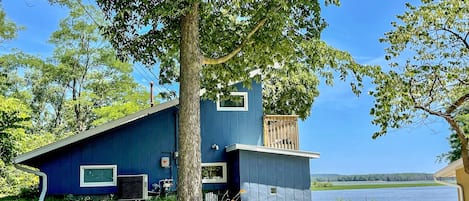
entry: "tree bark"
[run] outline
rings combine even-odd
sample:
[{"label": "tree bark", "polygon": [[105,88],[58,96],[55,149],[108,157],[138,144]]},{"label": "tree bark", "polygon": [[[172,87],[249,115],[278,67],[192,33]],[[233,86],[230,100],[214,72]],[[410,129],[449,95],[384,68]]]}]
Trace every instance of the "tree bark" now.
[{"label": "tree bark", "polygon": [[468,175],[469,173],[469,159],[468,144],[468,140],[466,137],[464,132],[458,124],[454,119],[450,117],[446,117],[445,119],[456,132],[461,142],[461,155],[463,162],[464,170]]},{"label": "tree bark", "polygon": [[180,62],[180,94],[179,137],[178,141],[179,145],[178,172],[178,201],[202,201],[201,159],[200,114],[200,74],[202,63],[202,57],[199,48],[199,24],[198,3],[194,3],[189,11],[185,15],[181,17]]}]

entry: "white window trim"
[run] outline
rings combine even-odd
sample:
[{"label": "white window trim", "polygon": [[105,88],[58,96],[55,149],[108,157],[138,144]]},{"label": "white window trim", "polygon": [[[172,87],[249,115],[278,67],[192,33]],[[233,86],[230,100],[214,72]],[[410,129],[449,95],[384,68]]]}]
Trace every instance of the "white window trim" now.
[{"label": "white window trim", "polygon": [[[80,187],[102,187],[113,186],[117,186],[117,165],[81,165],[80,168]],[[89,182],[85,183],[84,180],[84,173],[85,169],[112,169],[113,171],[113,181],[111,182]]]},{"label": "white window trim", "polygon": [[248,111],[248,92],[231,92],[230,95],[235,96],[243,96],[244,98],[244,107],[221,107],[220,104],[220,95],[217,95],[217,111]]},{"label": "white window trim", "polygon": [[202,183],[226,183],[227,181],[227,163],[225,162],[218,162],[214,163],[202,163],[201,166],[204,167],[217,166],[221,166],[222,168],[222,178],[218,179],[203,179],[202,177]]}]

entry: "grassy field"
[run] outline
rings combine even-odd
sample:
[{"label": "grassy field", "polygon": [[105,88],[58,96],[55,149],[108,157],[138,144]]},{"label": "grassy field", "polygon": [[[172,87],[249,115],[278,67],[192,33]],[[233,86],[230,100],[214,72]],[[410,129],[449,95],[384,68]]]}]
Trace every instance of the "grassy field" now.
[{"label": "grassy field", "polygon": [[381,184],[367,184],[347,185],[335,185],[328,187],[313,187],[310,189],[314,191],[319,190],[344,190],[363,189],[367,189],[386,188],[390,188],[411,187],[415,187],[436,186],[441,186],[441,184],[433,183],[393,183],[389,184],[383,183],[379,183]]}]

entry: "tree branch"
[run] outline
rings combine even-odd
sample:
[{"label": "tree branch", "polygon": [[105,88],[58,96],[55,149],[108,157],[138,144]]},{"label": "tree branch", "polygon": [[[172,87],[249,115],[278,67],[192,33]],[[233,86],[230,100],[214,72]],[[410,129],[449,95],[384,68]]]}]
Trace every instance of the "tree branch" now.
[{"label": "tree branch", "polygon": [[429,107],[429,106],[434,100],[433,92],[435,88],[436,82],[439,80],[437,74],[435,70],[433,73],[434,74],[434,78],[430,89],[428,97],[430,97],[430,101],[424,106],[428,107]]},{"label": "tree branch", "polygon": [[448,115],[449,115],[460,106],[466,101],[469,101],[469,93],[462,96],[456,100],[453,104],[450,105],[452,106],[449,106],[445,113]]},{"label": "tree branch", "polygon": [[465,85],[469,85],[469,82],[461,79],[458,79],[458,80],[460,83],[461,84]]},{"label": "tree branch", "polygon": [[417,101],[412,91],[412,84],[414,80],[412,77],[411,80],[409,82],[409,94],[411,98],[414,105],[415,105],[414,108],[422,110],[432,115],[438,116],[441,117],[446,118],[448,115],[439,111],[436,111],[432,110],[425,106],[423,106],[417,103]]},{"label": "tree branch", "polygon": [[450,33],[456,37],[457,38],[461,40],[467,49],[469,49],[469,44],[466,39],[467,39],[467,34],[465,38],[464,38],[460,35],[453,31],[444,27],[441,29]]},{"label": "tree branch", "polygon": [[221,64],[226,62],[232,58],[241,51],[243,47],[247,44],[250,38],[262,27],[263,27],[267,20],[267,18],[264,18],[250,31],[242,43],[235,49],[230,53],[222,57],[216,58],[210,58],[204,57],[203,60],[203,64]]},{"label": "tree branch", "polygon": [[457,135],[461,142],[461,153],[463,161],[463,164],[465,172],[469,174],[469,161],[468,144],[468,140],[463,130],[454,119],[455,118],[449,117],[445,117],[445,119],[450,125],[453,130],[455,130]]},{"label": "tree branch", "polygon": [[433,115],[445,118],[448,116],[450,116],[446,114],[441,112],[432,110],[426,107],[419,105],[417,105],[413,107],[417,108],[415,109],[420,109],[432,115]]}]

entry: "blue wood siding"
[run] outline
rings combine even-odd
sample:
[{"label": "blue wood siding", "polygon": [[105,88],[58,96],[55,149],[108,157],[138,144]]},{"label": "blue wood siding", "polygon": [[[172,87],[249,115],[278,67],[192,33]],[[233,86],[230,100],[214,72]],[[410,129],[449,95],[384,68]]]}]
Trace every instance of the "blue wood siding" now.
[{"label": "blue wood siding", "polygon": [[[54,152],[36,160],[38,167],[48,175],[48,194],[101,194],[114,193],[117,191],[116,187],[80,187],[79,177],[80,165],[117,165],[117,169],[118,175],[135,174],[148,174],[150,184],[158,182],[160,179],[176,177],[177,171],[173,165],[172,170],[172,175],[170,168],[162,168],[160,165],[160,158],[164,156],[169,156],[171,152],[175,152],[175,116],[176,108],[170,108],[129,124],[78,143],[60,150]],[[170,162],[174,165],[174,160]]]},{"label": "blue wood siding", "polygon": [[[229,161],[225,151],[225,147],[236,143],[240,144],[259,145],[263,144],[263,125],[262,87],[260,83],[254,82],[253,81],[251,89],[244,88],[241,83],[235,85],[240,92],[248,92],[248,111],[217,111],[216,103],[206,100],[201,102],[201,132],[202,142],[201,146],[202,160],[203,163],[216,162],[224,162]],[[219,184],[203,184],[204,190],[226,189],[228,185],[221,183]],[[211,148],[213,144],[217,144],[219,146],[219,150],[215,150]],[[231,182],[229,179],[227,183]],[[230,166],[229,162],[227,165]]]},{"label": "blue wood siding", "polygon": [[[237,84],[238,91],[248,92],[248,111],[217,111],[215,102],[206,100],[201,102],[201,112],[202,158],[202,162],[211,162],[226,161],[225,147],[236,143],[241,144],[258,145],[262,145],[263,135],[263,125],[262,87],[260,83],[253,82],[251,90],[242,87],[242,84]],[[214,150],[210,147],[214,144],[219,145],[220,150]]]},{"label": "blue wood siding", "polygon": [[[177,180],[177,168],[175,159],[171,161],[171,169],[160,167],[160,157],[169,156],[176,151],[176,120],[178,108],[172,107],[106,132],[46,154],[25,162],[25,164],[37,167],[48,175],[48,194],[107,194],[116,192],[116,187],[79,187],[79,179],[80,165],[117,165],[118,175],[133,174],[148,174],[149,184],[156,183],[161,179],[170,178]],[[230,169],[230,163],[225,150],[225,146],[237,143],[256,145],[262,145],[262,87],[260,83],[253,82],[252,89],[243,88],[241,84],[237,84],[238,90],[248,92],[248,111],[216,111],[216,103],[206,100],[201,101],[201,112],[202,162],[227,162]],[[229,178],[228,183],[216,184],[204,184],[202,188],[222,190],[228,188]],[[212,144],[218,144],[219,150],[211,149]]]},{"label": "blue wood siding", "polygon": [[[240,189],[247,191],[242,196],[242,201],[311,201],[309,166],[309,158],[280,155],[247,151],[238,151],[239,157],[239,175],[235,175],[234,178],[239,177]],[[271,188],[276,188],[277,192],[275,195],[270,193]]]}]

